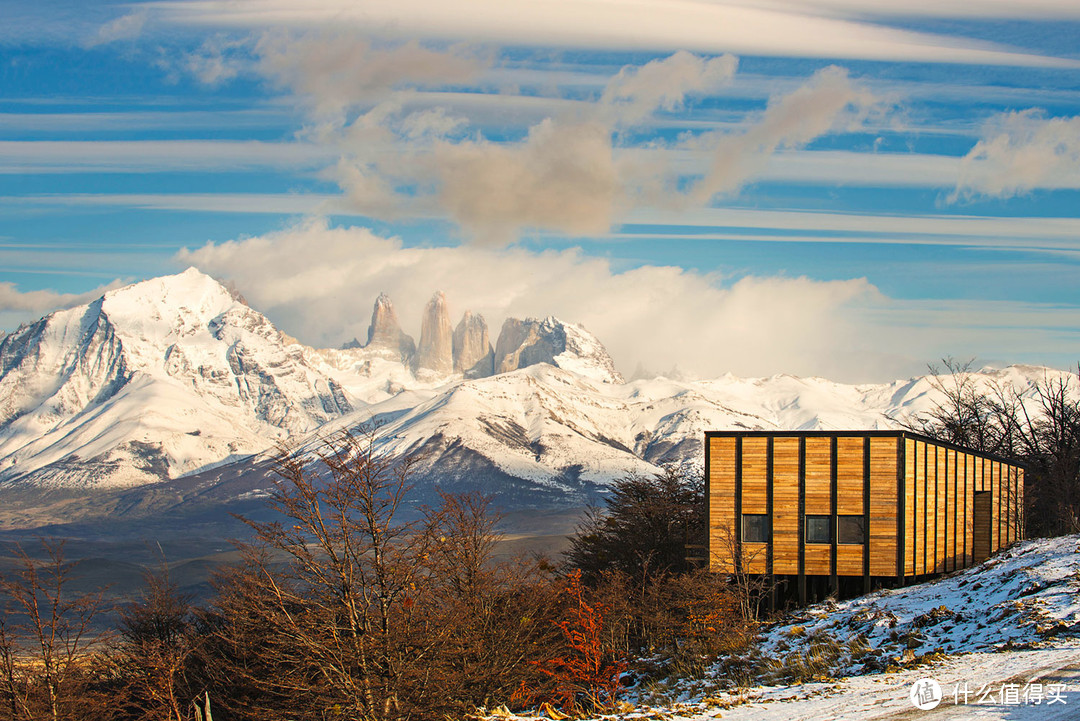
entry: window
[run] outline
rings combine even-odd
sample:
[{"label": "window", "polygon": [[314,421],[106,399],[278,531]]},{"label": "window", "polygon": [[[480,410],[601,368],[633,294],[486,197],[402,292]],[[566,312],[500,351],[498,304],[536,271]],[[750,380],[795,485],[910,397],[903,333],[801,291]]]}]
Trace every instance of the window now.
[{"label": "window", "polygon": [[768,542],[769,530],[769,519],[767,515],[744,514],[742,517],[742,541],[749,542],[763,543]]},{"label": "window", "polygon": [[837,528],[838,543],[843,544],[863,544],[865,540],[865,517],[861,515],[842,515],[838,517],[838,530]]},{"label": "window", "polygon": [[830,516],[805,516],[806,543],[813,544],[829,544],[832,540],[832,525]]}]

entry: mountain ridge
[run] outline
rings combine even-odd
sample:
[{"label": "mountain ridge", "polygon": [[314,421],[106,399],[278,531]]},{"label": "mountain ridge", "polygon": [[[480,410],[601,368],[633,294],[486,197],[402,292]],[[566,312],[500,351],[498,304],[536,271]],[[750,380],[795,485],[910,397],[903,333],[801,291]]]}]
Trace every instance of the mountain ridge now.
[{"label": "mountain ridge", "polygon": [[[745,379],[729,375],[700,382],[657,377],[624,382],[600,341],[578,325],[553,318],[508,319],[491,356],[494,374],[416,372],[401,349],[402,335],[388,297],[380,296],[372,316],[373,339],[379,322],[385,343],[349,349],[314,349],[286,335],[225,287],[194,269],[118,289],[89,304],[52,313],[0,340],[0,489],[68,490],[74,493],[175,483],[184,478],[204,478],[203,486],[222,482],[213,469],[225,467],[236,499],[266,487],[265,473],[248,474],[282,443],[308,449],[340,432],[376,422],[378,451],[396,455],[423,453],[417,468],[421,486],[467,488],[498,494],[511,506],[584,503],[621,475],[655,472],[661,464],[701,465],[703,431],[731,429],[787,430],[897,428],[905,416],[929,409],[938,395],[928,376],[876,384],[851,385],[787,375]],[[1007,382],[1028,390],[1051,369],[1015,366],[976,373],[977,383]],[[483,357],[487,328],[474,319],[467,345],[462,331],[457,347],[471,346],[468,358]],[[444,367],[447,342],[439,341]]]}]

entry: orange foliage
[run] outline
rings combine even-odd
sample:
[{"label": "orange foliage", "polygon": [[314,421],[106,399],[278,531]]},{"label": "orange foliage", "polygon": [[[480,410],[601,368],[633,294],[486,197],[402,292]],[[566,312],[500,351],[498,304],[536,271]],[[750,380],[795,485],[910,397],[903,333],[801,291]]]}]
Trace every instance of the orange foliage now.
[{"label": "orange foliage", "polygon": [[563,635],[565,654],[537,665],[540,671],[552,679],[555,688],[550,700],[569,714],[611,708],[621,690],[620,676],[627,669],[624,661],[613,661],[603,641],[605,607],[600,603],[590,604],[585,596],[580,569],[569,574],[564,592],[569,601],[568,618],[556,623]]}]

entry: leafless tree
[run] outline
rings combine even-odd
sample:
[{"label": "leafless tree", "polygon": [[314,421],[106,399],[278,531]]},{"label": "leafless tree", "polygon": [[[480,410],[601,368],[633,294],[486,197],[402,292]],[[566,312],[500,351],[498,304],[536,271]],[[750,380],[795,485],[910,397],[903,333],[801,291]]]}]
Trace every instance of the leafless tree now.
[{"label": "leafless tree", "polygon": [[773,589],[772,579],[758,567],[763,566],[765,547],[752,548],[741,540],[736,530],[729,524],[722,524],[713,530],[713,535],[722,558],[729,559],[729,566],[720,572],[728,576],[736,595],[740,616],[745,622],[756,623],[759,619],[759,609],[761,602]]},{"label": "leafless tree", "polygon": [[1066,376],[1048,376],[1036,381],[1031,388],[1016,388],[1006,383],[980,383],[971,370],[971,362],[959,362],[946,357],[943,370],[931,365],[931,382],[942,398],[930,410],[907,420],[906,426],[921,433],[980,451],[1000,455],[1025,465],[1025,494],[1027,533],[1056,534],[1080,531],[1080,371]]},{"label": "leafless tree", "polygon": [[5,603],[4,620],[0,627],[0,662],[3,686],[13,718],[37,718],[32,686],[40,683],[43,691],[45,714],[54,721],[66,717],[74,705],[81,665],[87,660],[92,646],[103,638],[102,634],[94,632],[92,623],[103,607],[102,592],[82,594],[70,590],[76,568],[65,560],[63,541],[42,539],[43,560],[33,558],[20,546],[16,547],[16,568],[0,577],[0,595]]},{"label": "leafless tree", "polygon": [[185,721],[188,702],[192,692],[187,682],[186,672],[196,644],[192,626],[194,616],[190,596],[181,592],[170,578],[167,565],[163,563],[158,570],[144,574],[145,588],[142,598],[120,609],[120,633],[113,661],[115,669],[123,683],[123,700],[137,718],[148,720]]}]

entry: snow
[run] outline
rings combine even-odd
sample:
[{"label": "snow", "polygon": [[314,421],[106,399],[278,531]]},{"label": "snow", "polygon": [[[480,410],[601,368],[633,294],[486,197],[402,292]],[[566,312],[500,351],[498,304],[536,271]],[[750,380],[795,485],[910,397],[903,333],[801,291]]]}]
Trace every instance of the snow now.
[{"label": "snow", "polygon": [[[558,490],[567,478],[601,485],[630,473],[653,473],[662,463],[702,464],[702,434],[707,430],[889,429],[899,427],[904,418],[931,408],[938,394],[930,377],[856,386],[787,375],[693,381],[658,378],[623,382],[599,340],[577,325],[551,318],[533,322],[540,338],[560,338],[554,365],[540,363],[486,378],[463,380],[461,375],[416,374],[407,363],[382,349],[312,349],[285,335],[207,275],[192,269],[112,291],[93,303],[52,314],[3,338],[0,354],[0,483],[97,487],[140,484],[182,476],[266,451],[282,441],[303,445],[373,420],[381,424],[379,444],[390,454],[425,447],[432,468],[464,449],[509,475]],[[1060,372],[1026,365],[999,370],[985,369],[975,376],[978,384],[1010,383],[1029,392],[1033,382]]]},{"label": "snow", "polygon": [[0,348],[4,371],[0,384],[0,484],[19,480],[39,485],[78,487],[130,486],[187,474],[266,450],[290,434],[311,432],[327,421],[353,410],[353,404],[336,384],[305,363],[301,353],[283,342],[281,334],[260,314],[240,302],[214,280],[192,268],[177,275],[157,278],[110,292],[94,303],[55,313],[9,336]]},{"label": "snow", "polygon": [[[702,679],[680,679],[664,691],[669,701],[659,703],[645,691],[629,692],[622,711],[604,718],[684,720],[721,717],[735,721],[782,721],[901,719],[1080,719],[1080,535],[1021,542],[977,566],[924,584],[872,594],[843,602],[818,604],[765,630],[754,657],[776,671],[791,654],[808,654],[827,637],[840,649],[861,635],[866,641],[859,661],[844,653],[814,681],[729,687],[719,664]],[[914,683],[927,678],[935,679],[943,693],[939,707],[926,711],[914,708],[910,695]],[[498,713],[488,718],[535,718]]]}]

